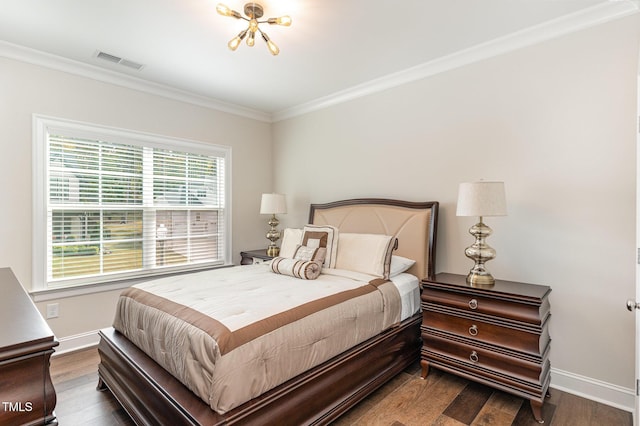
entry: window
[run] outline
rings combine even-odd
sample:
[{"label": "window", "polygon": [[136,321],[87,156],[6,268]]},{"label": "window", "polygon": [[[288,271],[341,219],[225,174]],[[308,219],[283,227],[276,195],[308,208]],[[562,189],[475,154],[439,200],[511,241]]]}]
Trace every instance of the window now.
[{"label": "window", "polygon": [[229,264],[230,216],[228,200],[230,148],[50,118],[34,116],[34,289],[40,290],[121,280],[127,278]]}]

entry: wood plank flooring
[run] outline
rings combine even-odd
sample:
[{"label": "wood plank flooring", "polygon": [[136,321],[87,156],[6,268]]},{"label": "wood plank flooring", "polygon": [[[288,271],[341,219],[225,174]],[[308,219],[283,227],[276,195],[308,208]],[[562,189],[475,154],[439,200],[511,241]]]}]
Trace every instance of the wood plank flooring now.
[{"label": "wood plank flooring", "polygon": [[[528,402],[522,399],[432,368],[427,380],[421,380],[419,365],[417,363],[397,376],[334,423],[334,426],[413,426],[510,425],[515,426],[538,425],[532,416]],[[99,357],[95,348],[54,357],[51,362],[51,372],[58,400],[55,410],[60,426],[83,426],[134,425],[132,421],[109,392],[96,391]],[[631,413],[556,390],[552,389],[550,398],[545,402],[543,413],[546,425],[573,426],[633,426]]]}]

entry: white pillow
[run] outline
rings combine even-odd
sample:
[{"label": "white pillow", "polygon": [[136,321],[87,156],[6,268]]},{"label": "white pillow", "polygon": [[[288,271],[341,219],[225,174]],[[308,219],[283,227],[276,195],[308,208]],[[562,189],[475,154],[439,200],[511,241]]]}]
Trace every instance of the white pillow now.
[{"label": "white pillow", "polygon": [[393,277],[408,270],[416,263],[414,260],[410,259],[400,256],[396,255],[392,255],[390,268],[390,272],[389,277]]},{"label": "white pillow", "polygon": [[336,268],[359,272],[387,279],[389,278],[390,272],[391,254],[394,248],[395,243],[395,239],[391,236],[379,234],[368,234],[342,233],[339,236],[338,249],[338,254],[336,262]]},{"label": "white pillow", "polygon": [[309,247],[322,247],[326,248],[326,255],[323,266],[327,268],[335,268],[339,233],[338,228],[330,225],[307,225],[303,228],[304,234],[303,232],[302,240],[299,244]]},{"label": "white pillow", "polygon": [[285,228],[283,231],[281,246],[279,254],[280,257],[293,258],[297,247],[301,244],[303,233],[303,229],[289,228]]}]

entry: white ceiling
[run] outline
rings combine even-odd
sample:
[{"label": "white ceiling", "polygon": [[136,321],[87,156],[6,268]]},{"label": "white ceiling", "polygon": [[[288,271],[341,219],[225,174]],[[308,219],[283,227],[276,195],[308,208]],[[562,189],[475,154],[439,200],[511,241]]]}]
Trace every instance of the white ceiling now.
[{"label": "white ceiling", "polygon": [[[627,0],[328,0],[264,0],[265,18],[289,14],[294,21],[290,27],[261,25],[282,52],[272,57],[261,38],[252,49],[243,43],[234,53],[227,48],[227,41],[247,26],[244,21],[218,15],[214,9],[219,0],[0,0],[0,39],[5,42],[0,48],[0,56],[8,56],[20,46],[39,51],[21,50],[21,57],[46,53],[49,62],[65,58],[65,64],[83,64],[85,70],[109,70],[108,75],[128,74],[130,81],[143,80],[195,98],[228,104],[271,116],[325,100],[405,72],[476,50],[481,46],[495,46],[508,39],[523,44],[577,29],[638,11],[637,1]],[[98,50],[145,65],[138,71],[95,58]],[[221,0],[234,10],[242,11],[245,2],[241,0]]]}]

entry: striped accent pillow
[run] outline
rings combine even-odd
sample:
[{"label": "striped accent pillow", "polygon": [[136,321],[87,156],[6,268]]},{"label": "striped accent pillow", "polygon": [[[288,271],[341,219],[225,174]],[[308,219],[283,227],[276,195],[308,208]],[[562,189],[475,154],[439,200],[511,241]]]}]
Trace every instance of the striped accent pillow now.
[{"label": "striped accent pillow", "polygon": [[280,274],[287,275],[306,280],[313,280],[319,277],[322,268],[320,262],[314,261],[306,261],[280,257],[275,257],[271,263],[271,268],[273,272]]},{"label": "striped accent pillow", "polygon": [[326,253],[326,247],[310,247],[298,245],[295,250],[293,258],[277,257],[272,260],[271,267],[272,271],[279,274],[283,274],[303,279],[312,280],[317,278],[320,274]]}]

